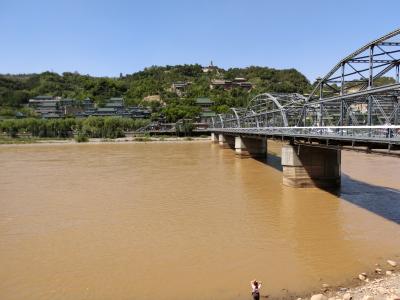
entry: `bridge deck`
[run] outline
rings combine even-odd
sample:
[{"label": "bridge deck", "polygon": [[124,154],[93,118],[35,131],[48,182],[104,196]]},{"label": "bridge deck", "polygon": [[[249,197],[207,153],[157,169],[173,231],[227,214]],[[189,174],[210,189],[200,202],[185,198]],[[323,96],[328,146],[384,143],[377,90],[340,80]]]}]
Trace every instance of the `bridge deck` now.
[{"label": "bridge deck", "polygon": [[237,135],[260,136],[279,138],[286,140],[312,140],[319,143],[335,145],[361,145],[373,148],[400,148],[400,126],[345,126],[343,127],[282,127],[260,128],[214,128],[210,129],[210,132],[221,133],[231,135]]}]

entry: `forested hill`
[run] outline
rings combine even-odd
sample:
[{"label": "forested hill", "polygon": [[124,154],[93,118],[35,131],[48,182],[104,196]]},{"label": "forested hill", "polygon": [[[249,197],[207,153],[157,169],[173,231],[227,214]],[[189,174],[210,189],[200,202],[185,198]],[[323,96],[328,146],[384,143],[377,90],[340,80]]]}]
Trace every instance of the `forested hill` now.
[{"label": "forested hill", "polygon": [[[169,92],[172,83],[180,81],[192,81],[185,98],[191,98],[203,96],[217,96],[222,91],[212,91],[209,86],[212,79],[233,79],[237,77],[244,77],[256,87],[250,93],[257,93],[265,91],[276,92],[305,92],[309,90],[310,84],[304,75],[294,69],[279,70],[263,67],[236,68],[226,70],[215,68],[209,72],[205,73],[200,65],[177,65],[179,66],[153,67],[147,68],[142,71],[117,78],[95,77],[67,72],[61,74],[46,72],[40,74],[8,75],[0,75],[0,105],[17,106],[24,103],[31,97],[39,95],[49,95],[80,99],[88,97],[97,101],[101,101],[112,96],[123,96],[129,103],[138,104],[145,96],[159,94],[165,100],[176,98],[176,94]],[[224,96],[233,99],[238,96],[238,91],[233,90]]]},{"label": "forested hill", "polygon": [[[137,105],[142,103],[144,97],[151,95],[159,95],[166,107],[171,109],[182,107],[187,108],[193,105],[193,101],[198,97],[210,97],[215,103],[214,111],[223,111],[232,106],[244,106],[251,97],[262,92],[295,92],[304,93],[309,91],[311,86],[307,78],[295,69],[278,70],[265,67],[234,68],[226,70],[217,67],[213,67],[206,71],[201,65],[183,65],[159,67],[154,66],[132,74],[121,75],[117,78],[97,77],[68,72],[61,74],[46,72],[40,74],[0,75],[0,109],[19,108],[31,98],[40,95],[62,96],[66,98],[81,99],[90,98],[100,105],[107,99],[111,97],[124,97],[126,104],[131,105]],[[220,79],[231,80],[238,77],[244,78],[254,86],[251,90],[235,87],[228,90],[221,88],[210,89],[211,80]],[[190,82],[183,95],[179,95],[171,91],[171,85],[175,82]],[[149,103],[156,108],[161,104],[157,103]]]}]

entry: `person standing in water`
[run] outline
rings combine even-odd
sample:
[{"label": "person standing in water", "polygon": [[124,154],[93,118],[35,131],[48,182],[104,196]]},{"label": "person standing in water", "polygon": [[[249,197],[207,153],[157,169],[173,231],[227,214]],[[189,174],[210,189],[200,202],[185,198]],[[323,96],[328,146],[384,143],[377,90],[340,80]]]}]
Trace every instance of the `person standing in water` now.
[{"label": "person standing in water", "polygon": [[262,283],[261,281],[253,280],[250,282],[252,290],[252,294],[253,300],[259,300],[260,298],[260,294],[259,290],[261,287]]}]

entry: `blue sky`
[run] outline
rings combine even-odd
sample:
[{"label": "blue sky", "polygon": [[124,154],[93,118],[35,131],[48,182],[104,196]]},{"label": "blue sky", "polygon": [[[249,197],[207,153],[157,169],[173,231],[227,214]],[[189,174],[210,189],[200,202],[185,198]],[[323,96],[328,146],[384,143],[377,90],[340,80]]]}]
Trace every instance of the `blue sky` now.
[{"label": "blue sky", "polygon": [[0,73],[29,73],[50,70],[57,72],[71,71],[98,76],[116,76],[137,71],[152,65],[166,65],[199,63],[206,66],[211,60],[217,65],[224,68],[255,65],[279,68],[296,68],[311,80],[323,75],[340,59],[369,41],[400,27],[400,1],[344,0],[327,1],[321,0],[281,0],[277,1],[259,0],[145,0],[141,1],[115,0],[30,0],[0,0],[0,59]]}]

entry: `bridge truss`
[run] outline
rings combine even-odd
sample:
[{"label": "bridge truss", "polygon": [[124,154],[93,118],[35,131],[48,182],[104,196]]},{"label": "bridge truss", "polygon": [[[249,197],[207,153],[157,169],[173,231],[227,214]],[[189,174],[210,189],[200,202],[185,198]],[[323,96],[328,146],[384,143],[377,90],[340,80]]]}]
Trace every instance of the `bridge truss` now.
[{"label": "bridge truss", "polygon": [[365,45],[341,60],[323,77],[318,79],[310,95],[304,96],[299,94],[265,93],[258,95],[251,100],[246,108],[231,108],[230,112],[213,118],[211,127],[214,131],[258,133],[266,132],[279,135],[284,134],[312,136],[316,135],[344,137],[350,135],[356,138],[379,140],[389,144],[400,144],[400,84],[399,79],[400,57],[400,28]]}]

